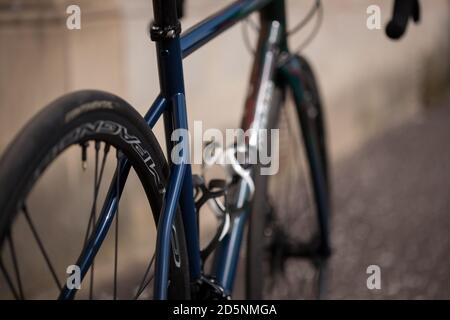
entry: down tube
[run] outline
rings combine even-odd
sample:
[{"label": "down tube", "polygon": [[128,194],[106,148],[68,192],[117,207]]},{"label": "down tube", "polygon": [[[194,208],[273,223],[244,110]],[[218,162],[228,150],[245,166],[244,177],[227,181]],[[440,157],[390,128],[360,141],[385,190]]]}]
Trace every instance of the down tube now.
[{"label": "down tube", "polygon": [[[241,245],[246,223],[248,221],[249,211],[244,208],[241,212],[236,212],[232,221],[232,226],[231,231],[223,240],[216,253],[214,264],[217,281],[222,287],[224,290],[225,295],[231,295],[233,287]],[[237,196],[236,207],[243,207],[248,198],[249,190],[247,183],[242,181],[238,189]]]},{"label": "down tube", "polygon": [[[249,105],[247,106],[246,115],[243,126],[247,129],[245,122],[247,121],[251,123],[251,127],[255,130],[250,136],[249,143],[249,149],[258,150],[258,141],[257,137],[260,129],[267,129],[268,112],[270,111],[270,99],[266,98],[273,96],[275,84],[274,79],[277,60],[283,27],[278,21],[273,21],[262,26],[258,53],[253,67],[251,88],[254,88],[248,98]],[[215,273],[218,282],[224,289],[226,294],[231,294],[233,287],[245,226],[250,212],[248,208],[245,204],[251,195],[249,185],[242,179],[235,200],[235,208],[246,208],[232,216],[234,216],[231,233],[224,238],[215,258]]]}]

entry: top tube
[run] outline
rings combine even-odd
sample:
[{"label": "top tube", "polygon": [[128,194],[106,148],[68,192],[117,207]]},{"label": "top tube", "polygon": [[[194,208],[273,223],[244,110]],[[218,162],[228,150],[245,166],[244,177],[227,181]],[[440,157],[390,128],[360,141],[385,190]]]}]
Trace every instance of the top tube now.
[{"label": "top tube", "polygon": [[182,35],[181,42],[182,56],[185,58],[211,40],[238,22],[242,20],[252,13],[261,9],[266,5],[275,0],[240,0],[231,4],[227,7],[223,9],[197,24],[188,30]]}]

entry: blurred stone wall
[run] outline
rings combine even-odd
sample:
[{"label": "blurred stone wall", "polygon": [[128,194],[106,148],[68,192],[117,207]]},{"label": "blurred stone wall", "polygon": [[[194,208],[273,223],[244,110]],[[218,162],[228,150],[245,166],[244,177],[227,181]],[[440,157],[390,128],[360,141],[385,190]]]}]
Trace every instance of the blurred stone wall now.
[{"label": "blurred stone wall", "polygon": [[[82,11],[82,29],[68,31],[65,26],[65,8],[73,2],[62,0],[0,0],[0,153],[16,133],[37,110],[59,95],[78,89],[93,88],[110,91],[124,97],[143,114],[159,91],[154,46],[147,36],[147,26],[151,18],[151,0],[122,1],[118,0],[77,1]],[[316,39],[304,52],[315,68],[325,101],[332,155],[339,158],[352,151],[373,135],[407,118],[429,104],[444,91],[449,79],[449,26],[450,6],[448,0],[423,1],[423,19],[419,27],[411,25],[405,38],[398,42],[389,41],[382,31],[371,31],[366,28],[366,9],[373,1],[350,0],[336,1],[324,0],[324,23]],[[239,124],[252,59],[242,43],[241,26],[237,26],[185,61],[185,73],[190,120],[203,119],[206,127],[233,128]],[[183,23],[184,29],[231,1],[187,0],[187,16]],[[299,20],[309,8],[310,0],[290,0],[288,4],[290,26]],[[391,13],[391,0],[375,1],[382,8],[382,19],[385,24]],[[308,27],[290,40],[294,48],[309,33]]]}]

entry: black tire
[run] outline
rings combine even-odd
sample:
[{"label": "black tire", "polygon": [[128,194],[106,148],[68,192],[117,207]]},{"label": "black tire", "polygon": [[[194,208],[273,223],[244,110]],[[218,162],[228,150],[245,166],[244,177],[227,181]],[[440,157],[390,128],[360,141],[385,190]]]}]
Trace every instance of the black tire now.
[{"label": "black tire", "polygon": [[[292,242],[317,243],[316,238],[323,232],[319,220],[317,205],[314,198],[314,194],[307,194],[306,190],[296,185],[279,189],[272,197],[270,193],[270,183],[278,176],[283,175],[282,169],[288,171],[286,176],[292,176],[296,173],[283,167],[282,152],[283,147],[286,153],[298,155],[306,153],[300,122],[299,110],[291,100],[292,108],[296,109],[289,119],[282,115],[288,107],[286,99],[293,99],[280,88],[275,91],[269,116],[268,127],[272,129],[280,129],[280,172],[274,176],[261,175],[258,168],[254,177],[255,181],[255,193],[253,198],[247,243],[246,284],[246,294],[248,299],[256,300],[269,298],[274,299],[296,299],[301,298],[312,299],[319,298],[322,293],[323,287],[324,266],[319,246],[317,245],[318,254],[305,263],[302,259],[291,259],[286,252],[286,246],[295,246]],[[326,187],[325,196],[329,200],[329,183],[325,133],[323,121],[323,114],[319,91],[311,68],[304,58],[298,56],[302,69],[300,74],[304,97],[302,110],[313,109],[315,117],[308,117],[309,125],[316,141]],[[287,274],[288,263],[292,264],[295,274],[301,274],[308,268],[312,267],[316,272],[312,283],[306,284],[306,280],[300,277],[294,279]],[[288,136],[284,144],[282,140],[282,121],[296,122],[299,133],[296,137]],[[297,206],[288,208],[282,217],[276,213],[277,209],[271,202],[283,201],[272,198],[289,199],[289,195],[293,196],[292,200]],[[303,182],[312,188],[311,168],[308,164],[307,156],[304,156],[306,165],[302,169],[307,172]],[[315,207],[303,213],[301,204],[306,196],[310,203]],[[310,233],[308,239],[296,239],[296,232]],[[311,292],[302,292],[296,289],[304,285],[312,287]],[[306,224],[300,227],[296,221],[292,219],[293,215],[299,215],[297,219]],[[286,277],[285,282],[277,287],[277,279]],[[267,285],[270,281],[274,286],[272,292],[268,292]],[[294,143],[295,139],[300,143],[300,147]],[[293,220],[289,224],[281,220]],[[308,213],[309,218],[301,218]],[[306,223],[312,224],[307,227]],[[312,228],[316,230],[307,231]]]},{"label": "black tire", "polygon": [[319,150],[326,183],[327,192],[330,193],[329,172],[329,166],[327,152],[327,146],[325,124],[325,119],[321,97],[321,94],[313,71],[309,62],[302,56],[298,56],[298,58],[302,67],[303,71],[300,75],[305,86],[305,93],[309,94],[309,96],[305,97],[309,104],[310,104],[317,114],[313,121],[314,123],[314,128],[317,139],[319,142]]},{"label": "black tire", "polygon": [[[40,177],[58,156],[70,146],[84,143],[88,141],[99,141],[117,149],[129,160],[142,186],[153,213],[156,225],[163,202],[163,192],[168,176],[168,165],[157,141],[150,129],[137,111],[121,98],[105,92],[87,90],[68,94],[56,100],[45,108],[31,120],[9,146],[0,161],[0,246],[0,255],[6,246],[5,240],[28,194]],[[190,295],[190,287],[188,261],[183,226],[180,214],[176,214],[174,226],[178,235],[179,263],[175,263],[171,257],[169,295],[169,299],[188,299]]]}]

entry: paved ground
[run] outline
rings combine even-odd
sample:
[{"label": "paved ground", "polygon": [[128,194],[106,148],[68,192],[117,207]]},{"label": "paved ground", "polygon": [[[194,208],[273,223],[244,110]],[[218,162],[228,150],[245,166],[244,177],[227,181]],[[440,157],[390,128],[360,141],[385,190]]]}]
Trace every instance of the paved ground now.
[{"label": "paved ground", "polygon": [[[335,253],[331,261],[331,275],[328,298],[445,298],[450,299],[450,100],[445,105],[428,111],[413,121],[390,131],[373,140],[349,158],[334,167],[334,200],[335,214],[333,222],[333,241]],[[382,290],[368,290],[366,286],[366,267],[373,264],[381,266]]]},{"label": "paved ground", "polygon": [[[334,251],[330,263],[325,299],[450,299],[450,98],[446,103],[425,112],[408,123],[387,132],[371,141],[351,156],[333,165],[333,182],[334,214],[332,226],[332,240]],[[366,283],[369,276],[366,272],[369,265],[378,265],[381,270],[381,290],[368,290]],[[241,273],[236,282],[236,298],[244,298],[244,280]],[[300,286],[299,275],[292,271],[286,284]],[[310,269],[307,265],[303,271]]]}]

